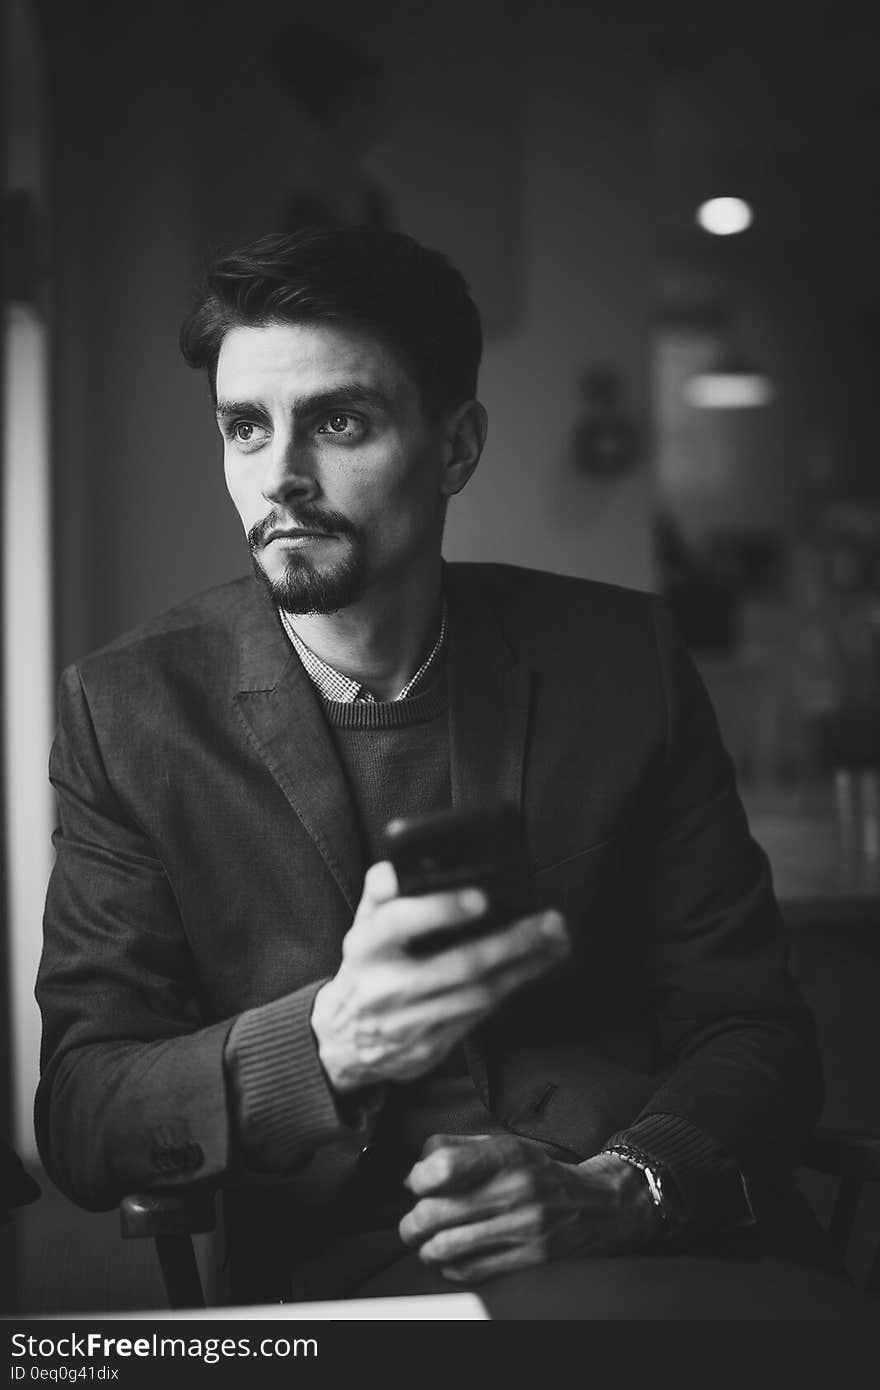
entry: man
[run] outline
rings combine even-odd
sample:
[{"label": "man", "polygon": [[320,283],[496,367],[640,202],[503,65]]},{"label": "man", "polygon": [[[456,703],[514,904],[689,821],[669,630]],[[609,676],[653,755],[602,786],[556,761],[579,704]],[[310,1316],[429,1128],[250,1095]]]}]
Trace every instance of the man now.
[{"label": "man", "polygon": [[[476,398],[480,321],[460,274],[441,256],[386,230],[338,227],[267,238],[216,263],[181,335],[185,360],[207,372],[224,446],[226,483],[248,538],[255,574],[193,599],[64,672],[51,773],[61,809],[38,989],[45,1027],[37,1123],[41,1154],[55,1182],[84,1207],[108,1208],[127,1191],[205,1181],[223,1186],[235,1301],[342,1296],[376,1288],[455,1287],[562,1257],[695,1247],[774,1224],[761,1202],[780,1190],[818,1111],[820,1090],[811,1022],[791,979],[765,857],[751,840],[708,699],[661,603],[649,595],[510,567],[444,564],[440,553],[447,502],[467,485],[483,450],[487,414]],[[495,932],[419,956],[408,948],[424,934],[478,920],[488,906],[481,888],[404,898],[379,849],[390,818],[503,802],[521,807],[535,907]]]}]

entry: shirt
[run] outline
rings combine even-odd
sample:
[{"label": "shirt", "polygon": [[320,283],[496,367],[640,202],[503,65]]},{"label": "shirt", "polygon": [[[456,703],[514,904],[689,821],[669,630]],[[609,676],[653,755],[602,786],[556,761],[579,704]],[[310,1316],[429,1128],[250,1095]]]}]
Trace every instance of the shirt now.
[{"label": "shirt", "polygon": [[[376,697],[360,683],[344,675],[317,656],[300,638],[293,627],[289,613],[283,609],[278,609],[281,621],[308,675],[324,699],[344,703],[350,703],[358,700],[376,703]],[[444,596],[439,634],[430,653],[394,699],[400,701],[417,692],[418,688],[426,686],[441,653],[445,639],[447,624],[447,608]]]}]

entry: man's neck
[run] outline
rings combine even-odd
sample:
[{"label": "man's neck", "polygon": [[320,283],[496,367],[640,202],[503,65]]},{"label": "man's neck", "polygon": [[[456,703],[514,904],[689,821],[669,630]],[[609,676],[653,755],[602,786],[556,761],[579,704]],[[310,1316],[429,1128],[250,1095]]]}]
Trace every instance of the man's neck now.
[{"label": "man's neck", "polygon": [[334,614],[289,615],[290,624],[300,639],[322,660],[339,672],[363,685],[377,700],[394,699],[417,669],[435,641],[439,627],[441,606],[441,569],[439,558],[433,571],[418,580],[398,583],[385,589],[372,589],[356,603]]}]

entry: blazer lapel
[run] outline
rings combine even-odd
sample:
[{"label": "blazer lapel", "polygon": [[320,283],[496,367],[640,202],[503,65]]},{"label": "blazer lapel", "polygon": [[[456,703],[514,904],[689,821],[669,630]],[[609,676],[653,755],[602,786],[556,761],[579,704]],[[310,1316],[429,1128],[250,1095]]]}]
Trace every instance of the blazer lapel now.
[{"label": "blazer lapel", "polygon": [[[510,649],[490,600],[463,575],[446,566],[443,575],[449,611],[450,650],[448,660],[451,786],[453,807],[475,807],[505,800],[522,810],[523,770],[533,674]],[[485,1105],[490,1106],[489,1084],[481,1029],[477,1029],[464,1041],[465,1054],[474,1083]]]},{"label": "blazer lapel", "polygon": [[234,698],[237,710],[263,759],[322,856],[352,912],[360,899],[363,878],[362,847],[354,808],[342,768],[323,715],[318,696],[286,636],[272,604],[258,587],[249,609],[240,648],[239,688]]},{"label": "blazer lapel", "polygon": [[447,565],[444,572],[449,614],[450,645],[448,667],[450,713],[450,769],[453,807],[473,807],[505,801],[521,808],[523,768],[532,679],[530,668],[520,663],[507,642],[488,597]]}]

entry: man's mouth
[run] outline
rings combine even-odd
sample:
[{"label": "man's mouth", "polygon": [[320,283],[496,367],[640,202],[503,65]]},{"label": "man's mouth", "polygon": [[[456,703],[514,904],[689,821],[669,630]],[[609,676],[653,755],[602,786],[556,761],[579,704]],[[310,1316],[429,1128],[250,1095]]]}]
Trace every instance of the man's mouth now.
[{"label": "man's mouth", "polygon": [[318,539],[332,539],[334,534],[305,528],[288,528],[286,529],[278,529],[271,531],[266,539],[265,544],[278,540],[296,541]]}]

